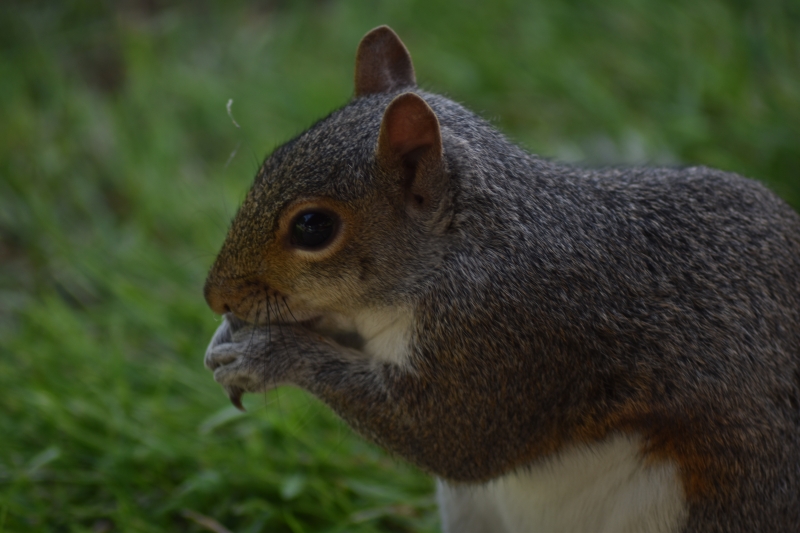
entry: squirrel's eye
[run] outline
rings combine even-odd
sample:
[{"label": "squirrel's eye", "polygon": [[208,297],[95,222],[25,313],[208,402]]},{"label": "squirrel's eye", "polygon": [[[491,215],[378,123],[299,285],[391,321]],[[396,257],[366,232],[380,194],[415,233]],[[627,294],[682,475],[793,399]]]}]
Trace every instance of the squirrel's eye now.
[{"label": "squirrel's eye", "polygon": [[336,220],[330,215],[325,213],[315,212],[307,212],[297,216],[293,222],[292,227],[292,244],[303,248],[312,249],[316,249],[325,245],[332,237],[336,228]]}]

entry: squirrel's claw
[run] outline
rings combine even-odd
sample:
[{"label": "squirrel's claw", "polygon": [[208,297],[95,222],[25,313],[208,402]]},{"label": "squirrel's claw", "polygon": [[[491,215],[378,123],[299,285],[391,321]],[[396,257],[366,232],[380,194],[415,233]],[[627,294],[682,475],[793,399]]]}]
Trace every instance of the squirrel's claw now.
[{"label": "squirrel's claw", "polygon": [[227,393],[232,404],[239,410],[243,412],[247,412],[243,405],[241,399],[244,391],[237,387],[225,387]]}]

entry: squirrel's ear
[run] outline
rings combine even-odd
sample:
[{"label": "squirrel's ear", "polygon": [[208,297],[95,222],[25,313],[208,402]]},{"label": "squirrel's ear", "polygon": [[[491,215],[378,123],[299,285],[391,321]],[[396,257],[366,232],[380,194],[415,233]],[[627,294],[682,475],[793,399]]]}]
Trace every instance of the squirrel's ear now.
[{"label": "squirrel's ear", "polygon": [[366,95],[392,91],[403,87],[416,86],[416,81],[414,71],[409,52],[396,34],[389,27],[384,25],[371,30],[362,38],[357,51],[355,74],[355,98]]},{"label": "squirrel's ear", "polygon": [[384,113],[380,130],[377,151],[378,163],[391,172],[399,169],[403,176],[403,186],[407,201],[416,209],[426,209],[436,205],[444,192],[446,180],[441,133],[438,120],[434,112],[420,96],[414,93],[409,92],[400,95],[391,102]]}]

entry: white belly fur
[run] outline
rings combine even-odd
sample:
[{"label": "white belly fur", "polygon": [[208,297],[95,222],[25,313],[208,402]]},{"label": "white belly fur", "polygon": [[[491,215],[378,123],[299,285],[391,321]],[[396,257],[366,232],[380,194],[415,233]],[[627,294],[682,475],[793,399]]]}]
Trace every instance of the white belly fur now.
[{"label": "white belly fur", "polygon": [[438,494],[442,514],[443,530],[447,533],[560,533],[669,533],[678,531],[686,519],[687,510],[676,465],[666,462],[658,463],[644,462],[640,454],[639,439],[634,436],[616,435],[598,444],[576,446],[514,474],[510,474],[483,485],[452,485],[439,481]]}]

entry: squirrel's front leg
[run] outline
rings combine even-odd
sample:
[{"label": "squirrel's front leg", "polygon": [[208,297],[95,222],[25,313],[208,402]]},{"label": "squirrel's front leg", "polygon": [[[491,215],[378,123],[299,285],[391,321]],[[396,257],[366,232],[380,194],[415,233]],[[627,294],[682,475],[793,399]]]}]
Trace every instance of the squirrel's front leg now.
[{"label": "squirrel's front leg", "polygon": [[310,392],[328,404],[353,427],[369,438],[405,456],[409,456],[408,447],[419,448],[419,443],[409,436],[414,435],[413,428],[421,424],[416,421],[426,410],[421,409],[413,386],[399,386],[408,378],[415,380],[407,371],[395,368],[390,364],[377,361],[364,353],[338,344],[334,340],[297,325],[275,324],[256,326],[248,325],[229,315],[215,333],[205,355],[205,366],[214,372],[214,379],[223,386],[235,406],[242,409],[241,396],[246,392],[262,392],[282,384],[293,384]]},{"label": "squirrel's front leg", "polygon": [[339,344],[334,340],[297,325],[242,326],[234,320],[227,327],[223,324],[214,337],[205,358],[206,366],[214,372],[214,377],[225,389],[234,405],[241,408],[241,395],[246,392],[261,392],[281,384],[293,384],[310,392],[329,406],[353,428],[369,439],[436,475],[458,481],[484,481],[509,470],[518,457],[512,454],[487,454],[476,444],[481,437],[470,414],[477,411],[476,404],[488,393],[479,391],[475,402],[462,393],[470,387],[457,386],[466,379],[454,379],[438,384],[429,364],[417,364],[418,358],[410,357],[404,365],[379,360],[366,353]]}]

